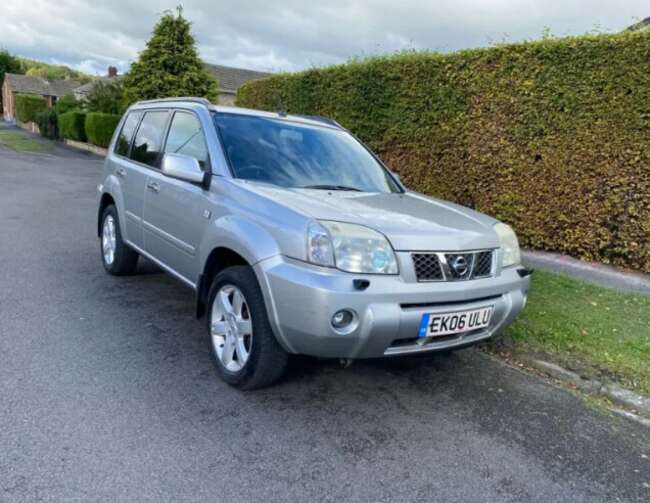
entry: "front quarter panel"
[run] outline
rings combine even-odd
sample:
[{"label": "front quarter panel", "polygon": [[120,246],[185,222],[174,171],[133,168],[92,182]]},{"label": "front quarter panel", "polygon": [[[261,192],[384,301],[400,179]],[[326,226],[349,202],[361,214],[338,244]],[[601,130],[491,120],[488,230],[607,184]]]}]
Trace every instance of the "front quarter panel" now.
[{"label": "front quarter panel", "polygon": [[199,252],[200,263],[205,264],[208,257],[215,248],[223,247],[228,248],[242,256],[251,265],[281,253],[277,242],[266,229],[254,222],[238,215],[228,214],[214,220],[209,231],[205,233]]}]

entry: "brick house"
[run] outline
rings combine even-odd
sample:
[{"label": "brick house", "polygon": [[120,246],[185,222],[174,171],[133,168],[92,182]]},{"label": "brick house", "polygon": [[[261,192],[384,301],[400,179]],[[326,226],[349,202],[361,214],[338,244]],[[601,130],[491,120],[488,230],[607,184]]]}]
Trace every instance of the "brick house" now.
[{"label": "brick house", "polygon": [[16,118],[15,115],[15,94],[28,94],[41,96],[47,99],[48,106],[53,106],[58,98],[66,95],[73,94],[74,89],[78,88],[81,84],[77,81],[69,80],[54,80],[50,81],[42,78],[10,73],[6,73],[2,86],[3,117],[5,121],[14,122]]},{"label": "brick house", "polygon": [[219,104],[229,106],[233,106],[235,101],[237,90],[245,83],[252,80],[256,80],[268,77],[272,75],[271,73],[262,72],[226,66],[210,64],[206,64],[207,69],[213,74],[218,81],[219,85]]},{"label": "brick house", "polygon": [[[108,81],[120,79],[116,67],[109,67],[108,75],[95,80],[83,85],[76,81],[70,80],[54,80],[50,81],[42,78],[16,74],[6,73],[2,88],[2,99],[3,107],[2,114],[5,121],[15,122],[15,94],[30,94],[42,96],[46,98],[49,106],[53,106],[58,98],[72,93],[78,99],[85,99],[98,81]],[[219,104],[233,106],[237,91],[247,81],[261,79],[273,75],[269,73],[220,65],[206,64],[207,69],[215,76],[219,83]]]}]

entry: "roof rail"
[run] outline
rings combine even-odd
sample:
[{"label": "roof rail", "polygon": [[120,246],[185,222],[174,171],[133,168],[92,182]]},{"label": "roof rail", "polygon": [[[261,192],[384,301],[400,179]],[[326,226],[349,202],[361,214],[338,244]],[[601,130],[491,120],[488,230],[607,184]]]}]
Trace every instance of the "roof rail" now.
[{"label": "roof rail", "polygon": [[314,115],[296,115],[296,117],[298,117],[311,120],[316,121],[337,127],[338,128],[342,128],[342,126],[335,120],[334,119],[322,116]]},{"label": "roof rail", "polygon": [[164,98],[148,100],[140,101],[136,104],[148,104],[161,103],[172,102],[187,101],[202,104],[208,106],[213,105],[210,101],[205,98],[197,97],[172,97],[168,98]]}]

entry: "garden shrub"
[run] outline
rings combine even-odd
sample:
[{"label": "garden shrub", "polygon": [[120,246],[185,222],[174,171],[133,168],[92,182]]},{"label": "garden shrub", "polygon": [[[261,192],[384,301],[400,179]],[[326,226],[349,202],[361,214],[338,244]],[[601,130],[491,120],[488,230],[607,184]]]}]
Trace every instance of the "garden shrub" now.
[{"label": "garden shrub", "polygon": [[41,96],[25,94],[17,94],[15,98],[15,104],[16,116],[18,120],[24,123],[31,122],[35,122],[36,117],[36,113],[43,111],[49,107],[45,98]]},{"label": "garden shrub", "polygon": [[57,139],[57,116],[56,112],[54,108],[47,108],[46,110],[39,112],[35,113],[35,121],[39,128],[41,135],[47,138],[53,139]]},{"label": "garden shrub", "polygon": [[72,111],[80,110],[82,107],[81,103],[76,99],[74,95],[65,95],[57,100],[55,106],[57,115],[59,115]]},{"label": "garden shrub", "polygon": [[88,142],[98,146],[106,148],[109,144],[115,129],[120,120],[120,115],[101,113],[87,113],[85,121],[85,129],[88,140]]},{"label": "garden shrub", "polygon": [[58,121],[59,133],[62,138],[78,141],[85,142],[87,138],[85,131],[85,123],[86,113],[75,111],[71,111],[58,116]]},{"label": "garden shrub", "polygon": [[650,58],[650,32],[552,39],[444,54],[411,52],[290,74],[282,74],[245,84],[238,92],[237,105],[275,111],[280,97],[288,113],[331,116],[374,148],[410,188],[471,207],[506,221],[515,228],[523,247],[567,253],[586,260],[596,260],[650,272]]},{"label": "garden shrub", "polygon": [[124,112],[123,91],[122,86],[120,81],[115,79],[112,81],[100,81],[96,82],[92,89],[86,97],[86,110],[89,112],[100,112],[108,114],[116,114],[120,115]]}]

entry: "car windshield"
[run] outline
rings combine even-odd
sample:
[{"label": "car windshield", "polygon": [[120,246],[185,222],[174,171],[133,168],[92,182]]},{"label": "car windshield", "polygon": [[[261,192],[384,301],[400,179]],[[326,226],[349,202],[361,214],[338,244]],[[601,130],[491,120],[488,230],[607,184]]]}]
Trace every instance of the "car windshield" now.
[{"label": "car windshield", "polygon": [[329,127],[313,126],[288,120],[224,113],[218,113],[214,115],[233,174],[237,178],[260,181],[286,187],[296,187],[329,190],[348,190],[368,192],[402,192],[387,171],[358,141],[347,132]]}]

